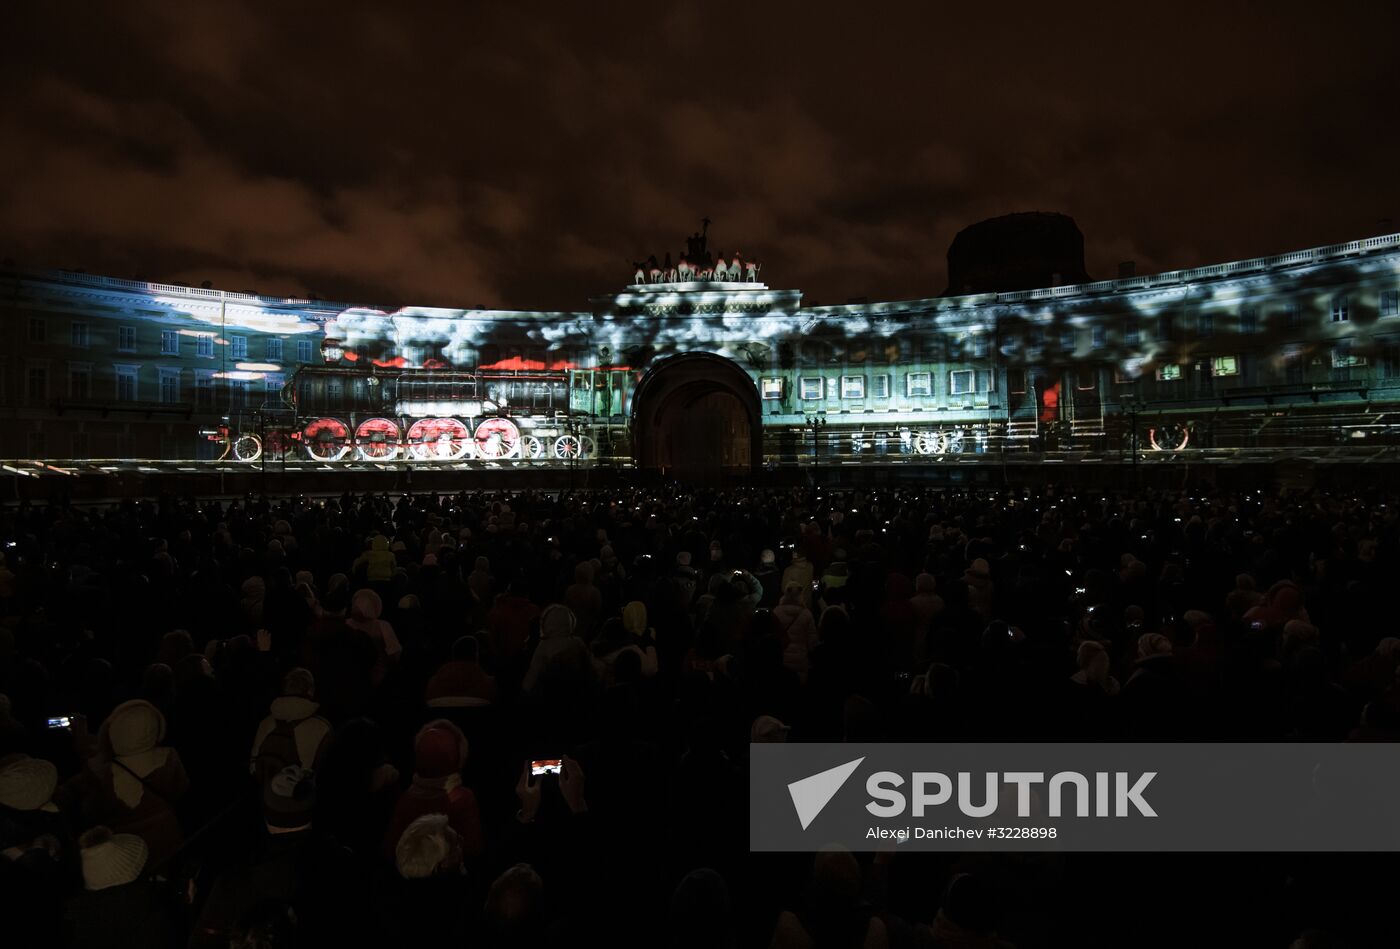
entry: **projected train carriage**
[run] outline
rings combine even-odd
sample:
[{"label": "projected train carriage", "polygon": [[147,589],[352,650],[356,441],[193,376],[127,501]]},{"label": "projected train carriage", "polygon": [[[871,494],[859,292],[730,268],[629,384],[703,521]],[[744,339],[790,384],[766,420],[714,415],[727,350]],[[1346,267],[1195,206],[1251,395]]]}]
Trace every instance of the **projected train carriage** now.
[{"label": "projected train carriage", "polygon": [[265,457],[292,457],[328,463],[350,461],[525,462],[563,464],[595,461],[600,455],[599,442],[608,447],[625,438],[606,409],[625,385],[629,373],[621,369],[542,371],[410,369],[406,371],[333,367],[301,367],[275,400],[244,414],[218,435],[228,441],[228,456],[243,462]]}]

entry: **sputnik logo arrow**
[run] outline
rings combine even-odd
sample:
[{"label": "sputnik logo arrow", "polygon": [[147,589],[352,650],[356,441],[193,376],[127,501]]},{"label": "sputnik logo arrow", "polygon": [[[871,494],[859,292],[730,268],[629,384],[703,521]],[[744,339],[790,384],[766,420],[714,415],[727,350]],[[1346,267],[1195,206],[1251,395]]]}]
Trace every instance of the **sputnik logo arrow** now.
[{"label": "sputnik logo arrow", "polygon": [[863,761],[862,757],[788,784],[789,791],[803,830],[806,830]]}]

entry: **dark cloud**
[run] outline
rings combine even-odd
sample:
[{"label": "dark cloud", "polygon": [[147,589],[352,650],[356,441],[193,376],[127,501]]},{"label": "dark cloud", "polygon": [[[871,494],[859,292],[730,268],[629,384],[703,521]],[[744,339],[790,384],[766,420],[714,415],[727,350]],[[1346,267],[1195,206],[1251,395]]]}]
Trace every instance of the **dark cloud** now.
[{"label": "dark cloud", "polygon": [[766,279],[825,302],[934,295],[944,287],[944,250],[959,228],[989,215],[1040,208],[1073,214],[1085,233],[1090,273],[1110,277],[1118,260],[1137,259],[1142,270],[1182,267],[1366,236],[1400,213],[1391,165],[1400,140],[1390,101],[1398,71],[1390,47],[1400,16],[1392,5],[1354,3],[1342,14],[1288,2],[1263,8],[1020,5],[852,4],[462,5],[151,3],[82,7],[51,4],[7,8],[6,107],[0,114],[0,253],[27,264],[382,303],[576,307],[625,281],[630,259],[671,249],[708,214],[715,245],[764,259]]}]

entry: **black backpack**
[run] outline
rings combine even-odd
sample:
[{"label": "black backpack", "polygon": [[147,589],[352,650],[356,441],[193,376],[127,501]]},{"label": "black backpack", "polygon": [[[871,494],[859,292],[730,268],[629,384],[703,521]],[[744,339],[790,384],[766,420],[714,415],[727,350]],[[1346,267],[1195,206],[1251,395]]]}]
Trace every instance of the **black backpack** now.
[{"label": "black backpack", "polygon": [[259,748],[255,761],[255,773],[260,786],[265,786],[268,781],[285,767],[301,765],[295,734],[295,728],[313,716],[309,716],[300,719],[290,720],[277,719],[273,729],[265,738]]}]

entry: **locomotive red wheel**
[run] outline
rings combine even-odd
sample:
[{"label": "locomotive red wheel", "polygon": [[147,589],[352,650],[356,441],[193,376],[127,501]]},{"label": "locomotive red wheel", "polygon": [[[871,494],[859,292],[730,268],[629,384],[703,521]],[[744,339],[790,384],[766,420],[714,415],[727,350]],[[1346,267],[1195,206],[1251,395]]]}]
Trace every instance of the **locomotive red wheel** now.
[{"label": "locomotive red wheel", "polygon": [[1148,441],[1153,449],[1159,451],[1177,451],[1184,450],[1189,442],[1189,430],[1186,425],[1178,423],[1166,423],[1148,429]]},{"label": "locomotive red wheel", "polygon": [[407,435],[408,452],[412,457],[421,460],[456,460],[468,455],[473,445],[470,430],[462,421],[454,418],[424,418],[416,421],[410,426]]},{"label": "locomotive red wheel", "polygon": [[491,418],[479,423],[475,433],[475,443],[478,456],[489,459],[508,458],[518,455],[521,447],[519,430],[515,424],[508,419],[502,418]]},{"label": "locomotive red wheel", "polygon": [[360,423],[355,430],[355,444],[358,457],[365,460],[384,460],[393,458],[398,452],[400,432],[398,425],[392,420],[384,418],[371,418]]},{"label": "locomotive red wheel", "polygon": [[263,452],[263,444],[257,435],[250,433],[239,434],[233,443],[233,455],[238,461],[249,462],[258,460]]},{"label": "locomotive red wheel", "polygon": [[343,458],[350,448],[350,430],[346,424],[335,418],[319,418],[307,425],[302,434],[307,453],[314,460],[328,462],[338,461]]}]

